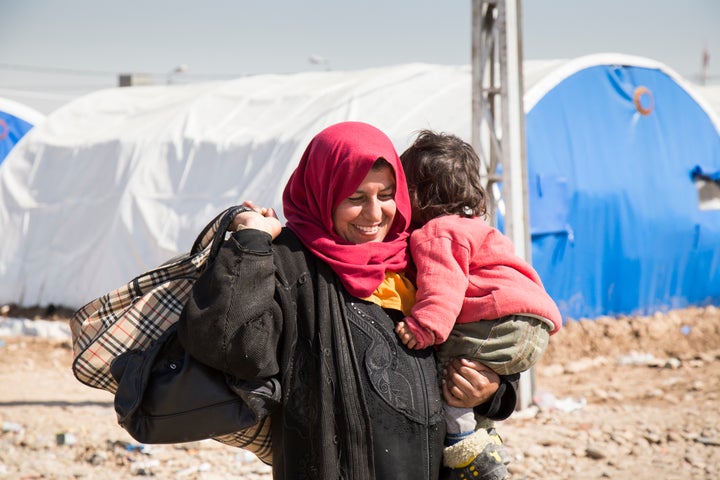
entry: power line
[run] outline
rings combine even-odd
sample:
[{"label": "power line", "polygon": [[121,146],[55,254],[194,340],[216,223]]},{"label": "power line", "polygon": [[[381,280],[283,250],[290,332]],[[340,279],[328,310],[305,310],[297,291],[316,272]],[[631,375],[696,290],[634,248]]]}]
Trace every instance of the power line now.
[{"label": "power line", "polygon": [[[0,70],[7,70],[28,72],[54,74],[59,75],[88,76],[96,77],[101,76],[113,76],[115,77],[121,73],[140,73],[154,77],[165,77],[168,72],[131,72],[105,71],[55,67],[47,67],[31,65],[0,63]],[[225,73],[203,74],[196,74],[188,72],[183,72],[183,78],[208,79],[230,79],[246,76],[249,74]]]},{"label": "power line", "polygon": [[0,69],[7,70],[14,70],[30,72],[43,73],[64,74],[68,75],[91,76],[98,76],[117,75],[117,72],[102,71],[66,68],[54,67],[46,67],[27,65],[14,64],[0,63]]}]

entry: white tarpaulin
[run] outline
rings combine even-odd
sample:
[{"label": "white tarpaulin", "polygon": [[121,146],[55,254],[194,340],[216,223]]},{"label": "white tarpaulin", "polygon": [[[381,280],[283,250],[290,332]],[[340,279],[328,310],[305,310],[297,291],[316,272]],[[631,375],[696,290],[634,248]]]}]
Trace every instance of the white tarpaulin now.
[{"label": "white tarpaulin", "polygon": [[119,88],[101,91],[83,97],[52,113],[6,161],[0,179],[0,302],[27,305],[55,304],[77,307],[189,248],[197,233],[214,215],[229,205],[248,199],[280,210],[280,196],[285,183],[311,137],[330,124],[346,120],[370,122],[389,134],[399,151],[410,143],[418,129],[431,128],[464,134],[469,131],[470,105],[470,67],[436,66],[418,64],[350,72],[314,72],[289,75],[257,75],[224,82],[171,86]]}]

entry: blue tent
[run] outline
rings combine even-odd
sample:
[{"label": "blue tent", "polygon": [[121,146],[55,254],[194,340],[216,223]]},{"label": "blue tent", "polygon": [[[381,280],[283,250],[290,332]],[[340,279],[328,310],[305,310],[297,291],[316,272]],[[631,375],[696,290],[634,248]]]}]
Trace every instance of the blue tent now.
[{"label": "blue tent", "polygon": [[720,125],[715,115],[681,78],[665,66],[649,61],[608,62],[599,55],[572,61],[525,92],[529,200],[533,263],[566,318],[591,318],[624,314],[642,315],[694,305],[720,304]]},{"label": "blue tent", "polygon": [[0,165],[10,151],[33,126],[44,119],[44,115],[30,108],[16,102],[4,99],[0,99]]}]

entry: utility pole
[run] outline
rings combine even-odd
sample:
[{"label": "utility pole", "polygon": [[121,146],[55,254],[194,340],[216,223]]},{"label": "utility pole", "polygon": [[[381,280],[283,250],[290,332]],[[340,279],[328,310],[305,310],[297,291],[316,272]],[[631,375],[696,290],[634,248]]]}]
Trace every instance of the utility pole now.
[{"label": "utility pole", "polygon": [[[521,19],[521,0],[472,0],[472,134],[471,143],[481,157],[483,174],[490,202],[490,221],[498,226],[499,215],[504,219],[503,231],[513,242],[516,254],[531,263],[531,245],[529,234],[528,198],[523,97]],[[518,408],[523,409],[531,404],[534,387],[534,369],[521,375]]]}]

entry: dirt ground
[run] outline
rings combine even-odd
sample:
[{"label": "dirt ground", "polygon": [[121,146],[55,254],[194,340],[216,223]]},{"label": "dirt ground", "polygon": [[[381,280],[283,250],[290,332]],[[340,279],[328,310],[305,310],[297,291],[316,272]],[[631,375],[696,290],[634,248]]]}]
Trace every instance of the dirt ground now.
[{"label": "dirt ground", "polygon": [[[720,308],[709,307],[680,310],[648,317],[611,318],[571,322],[552,338],[549,350],[534,372],[535,394],[531,404],[497,427],[512,457],[511,479],[720,479]],[[269,468],[245,452],[210,440],[189,444],[141,446],[116,424],[111,394],[82,385],[72,377],[70,340],[27,336],[0,336],[0,479],[128,479],[143,476],[195,479],[271,479]],[[61,309],[28,312],[4,308],[0,313],[7,317],[42,318],[63,322],[67,313]]]}]

